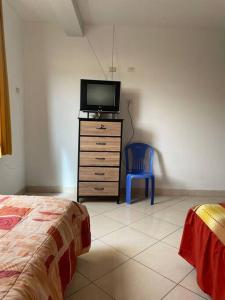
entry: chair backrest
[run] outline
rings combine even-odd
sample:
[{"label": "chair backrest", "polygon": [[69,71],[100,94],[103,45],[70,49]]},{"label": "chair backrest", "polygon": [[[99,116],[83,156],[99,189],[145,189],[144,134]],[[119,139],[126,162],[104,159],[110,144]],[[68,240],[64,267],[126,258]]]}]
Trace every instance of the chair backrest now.
[{"label": "chair backrest", "polygon": [[126,163],[126,172],[144,173],[148,173],[153,174],[153,166],[154,150],[150,145],[142,143],[131,143],[133,144],[128,144],[125,149]]}]

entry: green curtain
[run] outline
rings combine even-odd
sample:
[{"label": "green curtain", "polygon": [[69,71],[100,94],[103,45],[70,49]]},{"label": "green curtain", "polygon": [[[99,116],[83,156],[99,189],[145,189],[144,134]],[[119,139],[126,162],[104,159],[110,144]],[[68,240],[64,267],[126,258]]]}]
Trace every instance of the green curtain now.
[{"label": "green curtain", "polygon": [[5,45],[4,36],[3,17],[2,0],[0,0],[0,157],[3,155],[12,154],[11,130],[10,112],[9,95],[8,85],[7,70],[6,60]]}]

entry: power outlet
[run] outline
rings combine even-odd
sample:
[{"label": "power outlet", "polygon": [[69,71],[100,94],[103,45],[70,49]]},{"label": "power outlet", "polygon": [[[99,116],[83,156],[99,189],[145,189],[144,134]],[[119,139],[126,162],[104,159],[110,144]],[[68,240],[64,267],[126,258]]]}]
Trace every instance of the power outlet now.
[{"label": "power outlet", "polygon": [[135,67],[128,67],[127,72],[135,72]]},{"label": "power outlet", "polygon": [[117,68],[112,66],[109,67],[109,72],[111,73],[115,73],[117,70]]}]

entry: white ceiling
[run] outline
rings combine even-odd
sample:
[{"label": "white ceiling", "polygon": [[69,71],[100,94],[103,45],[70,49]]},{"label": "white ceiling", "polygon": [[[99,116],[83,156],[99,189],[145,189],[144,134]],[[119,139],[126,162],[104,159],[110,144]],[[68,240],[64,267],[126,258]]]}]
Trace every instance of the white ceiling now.
[{"label": "white ceiling", "polygon": [[142,25],[165,26],[206,27],[225,27],[225,0],[78,0],[78,2],[81,14],[85,23],[96,24],[112,24],[112,23],[124,25]]},{"label": "white ceiling", "polygon": [[[171,27],[188,27],[225,28],[225,0],[77,0],[82,19],[85,24],[91,24],[100,25],[105,24],[128,25],[164,26]],[[55,14],[52,8],[51,0],[8,0],[10,4],[14,7],[23,19],[27,21],[39,21],[54,22],[56,21]],[[63,2],[70,1],[72,0],[59,0]]]},{"label": "white ceiling", "polygon": [[56,22],[56,18],[50,1],[42,0],[8,0],[8,3],[14,8],[24,21],[37,22]]},{"label": "white ceiling", "polygon": [[76,0],[8,0],[8,2],[17,12],[24,21],[29,22],[43,22],[56,23],[60,24],[63,29],[67,35],[72,36],[79,36],[83,35],[83,26]]}]

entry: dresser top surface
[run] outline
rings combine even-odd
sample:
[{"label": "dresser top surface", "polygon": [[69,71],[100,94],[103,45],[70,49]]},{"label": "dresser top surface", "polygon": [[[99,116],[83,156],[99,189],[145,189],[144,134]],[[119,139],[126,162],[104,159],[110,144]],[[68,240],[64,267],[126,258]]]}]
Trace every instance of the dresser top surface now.
[{"label": "dresser top surface", "polygon": [[81,121],[93,121],[97,122],[95,121],[104,122],[123,122],[124,119],[105,119],[107,118],[101,119],[87,118],[77,118]]}]

